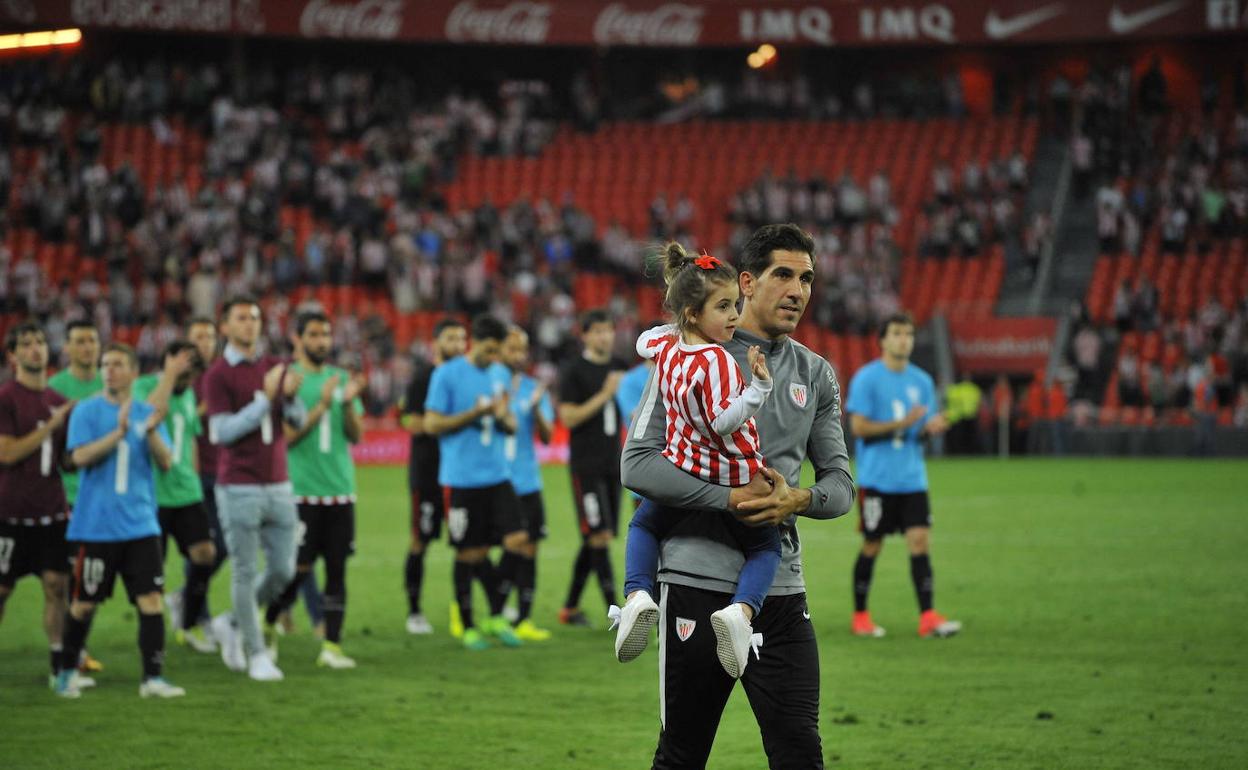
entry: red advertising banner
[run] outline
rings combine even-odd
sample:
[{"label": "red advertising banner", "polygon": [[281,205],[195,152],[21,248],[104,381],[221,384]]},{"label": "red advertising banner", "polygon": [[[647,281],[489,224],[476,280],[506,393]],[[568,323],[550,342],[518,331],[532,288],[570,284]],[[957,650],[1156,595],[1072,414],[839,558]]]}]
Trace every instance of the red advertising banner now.
[{"label": "red advertising banner", "polygon": [[[410,443],[410,434],[403,430],[391,427],[385,427],[385,422],[367,421],[361,441],[351,447],[353,460],[359,465],[406,465],[409,459]],[[539,462],[543,464],[566,464],[568,460],[568,432],[560,426],[553,437],[550,445],[537,443],[537,453]]]},{"label": "red advertising banner", "polygon": [[1046,366],[1055,342],[1057,323],[1053,318],[995,318],[990,320],[970,321],[951,321],[949,324],[956,369],[960,372],[983,373],[1031,373]]},{"label": "red advertising banner", "polygon": [[0,0],[0,25],[25,28],[76,27],[308,38],[531,45],[690,47],[747,46],[765,42],[801,46],[835,46],[999,44],[1165,38],[1210,35],[1248,35],[1248,0],[1053,0],[944,0],[842,0],[838,2],[793,2],[789,0],[690,0],[670,3],[659,0],[383,0]]}]

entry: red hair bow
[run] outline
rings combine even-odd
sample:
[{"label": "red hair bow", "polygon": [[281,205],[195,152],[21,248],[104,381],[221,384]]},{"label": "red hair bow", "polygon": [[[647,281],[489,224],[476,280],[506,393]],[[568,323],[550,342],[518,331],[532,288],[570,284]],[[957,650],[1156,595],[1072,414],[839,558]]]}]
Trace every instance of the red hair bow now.
[{"label": "red hair bow", "polygon": [[714,270],[722,264],[718,258],[708,254],[703,254],[694,260],[694,264],[700,268],[706,270]]}]

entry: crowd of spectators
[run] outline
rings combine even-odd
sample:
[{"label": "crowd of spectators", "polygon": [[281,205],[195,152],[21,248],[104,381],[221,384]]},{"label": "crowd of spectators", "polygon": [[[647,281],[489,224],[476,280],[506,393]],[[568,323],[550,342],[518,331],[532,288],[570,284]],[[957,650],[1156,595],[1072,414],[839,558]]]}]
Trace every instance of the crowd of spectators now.
[{"label": "crowd of spectators", "polygon": [[1037,259],[1048,234],[1037,219],[1029,222],[1029,234],[1036,236],[1026,244],[1022,224],[1025,192],[1028,186],[1030,172],[1026,158],[1018,151],[1011,155],[983,164],[972,160],[956,171],[948,162],[942,161],[932,170],[930,198],[926,201],[919,224],[920,250],[925,255],[943,259],[952,255],[971,257],[980,255],[986,245],[1006,243],[1012,239],[1022,246],[1034,249]]}]

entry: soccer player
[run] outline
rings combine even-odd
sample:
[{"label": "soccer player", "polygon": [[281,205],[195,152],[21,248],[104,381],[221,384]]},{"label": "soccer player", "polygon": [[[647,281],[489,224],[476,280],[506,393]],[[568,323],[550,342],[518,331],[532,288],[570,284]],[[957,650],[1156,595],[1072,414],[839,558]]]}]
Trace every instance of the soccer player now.
[{"label": "soccer player", "polygon": [[[67,325],[65,352],[68,357],[68,365],[51,377],[48,382],[50,387],[67,399],[78,403],[101,392],[104,388],[99,366],[100,360],[100,337],[94,322],[78,318]],[[71,511],[76,503],[79,482],[79,470],[71,467],[62,471],[62,479],[66,501]],[[84,648],[79,665],[82,672],[97,672],[103,670],[103,665],[88,654]]]},{"label": "soccer player", "polygon": [[505,439],[505,454],[509,463],[511,483],[518,499],[522,529],[503,535],[504,553],[499,565],[500,591],[505,599],[514,585],[518,595],[518,612],[515,624],[515,634],[524,641],[544,641],[550,638],[550,632],[535,625],[530,618],[536,583],[536,563],[538,544],[547,534],[543,500],[541,472],[536,451],[536,439],[549,444],[555,417],[546,386],[527,374],[529,359],[529,337],[519,326],[512,326],[503,344],[499,368],[507,387],[508,400],[516,422],[516,432]]},{"label": "soccer player", "polygon": [[[828,520],[851,510],[854,494],[840,420],[840,398],[836,377],[828,362],[790,338],[808,304],[814,276],[813,239],[794,225],[765,225],[746,242],[738,267],[742,304],[737,331],[723,346],[746,371],[750,346],[760,346],[777,389],[754,417],[767,467],[744,487],[729,488],[705,482],[679,469],[661,454],[666,444],[666,419],[652,378],[625,447],[622,468],[624,483],[648,499],[643,506],[658,504],[690,510],[735,511],[746,525],[781,525],[781,563],[752,629],[765,640],[741,678],[759,726],[771,767],[821,767],[823,763],[818,725],[819,669],[817,643],[806,599],[796,516]],[[718,662],[710,615],[730,601],[744,558],[723,516],[685,516],[660,544],[660,617],[661,733],[654,761],[655,768],[704,767],[734,681]],[[798,487],[803,462],[809,458],[817,481],[809,488]]]},{"label": "soccer player", "polygon": [[[227,555],[223,528],[219,521],[215,494],[218,448],[209,440],[203,384],[206,373],[218,357],[218,336],[216,323],[210,319],[199,317],[190,319],[186,326],[187,340],[194,345],[198,355],[198,363],[192,385],[196,401],[199,426],[195,438],[198,463],[199,482],[202,490],[202,505],[207,516],[216,556],[213,572],[219,570]],[[166,598],[175,627],[182,628],[182,592],[171,592]],[[211,619],[209,597],[205,595],[199,621],[201,626],[208,624]],[[187,560],[184,565],[185,578],[189,581],[192,564]]]},{"label": "soccer player", "polygon": [[175,639],[199,652],[209,653],[217,651],[216,644],[201,622],[201,613],[217,562],[211,523],[203,504],[203,491],[199,477],[196,439],[201,430],[198,409],[191,382],[199,367],[198,351],[192,343],[178,340],[169,344],[163,353],[163,372],[140,377],[134,384],[135,399],[145,400],[165,416],[164,427],[171,437],[172,466],[168,469],[157,469],[155,483],[162,552],[166,552],[170,536],[190,568],[180,595],[181,612],[174,619]]},{"label": "soccer player", "polygon": [[[440,455],[439,480],[443,488],[449,539],[456,552],[453,569],[453,584],[463,630],[462,644],[471,651],[489,647],[488,634],[508,647],[523,644],[501,614],[502,603],[494,570],[482,568],[497,532],[506,534],[521,530],[517,499],[509,479],[510,471],[505,454],[505,436],[516,433],[516,420],[509,407],[505,386],[491,369],[508,334],[506,325],[491,316],[483,315],[473,319],[469,352],[439,366],[433,373],[425,403],[424,430],[439,437]],[[476,628],[472,607],[472,583],[474,576],[482,585],[490,602],[491,617]]]},{"label": "soccer player", "polygon": [[874,567],[886,534],[903,533],[910,553],[911,575],[920,608],[919,637],[934,638],[953,636],[961,629],[961,622],[946,619],[933,608],[933,577],[929,554],[931,518],[922,437],[942,434],[950,425],[939,411],[932,377],[909,361],[914,345],[914,322],[907,314],[899,313],[886,318],[878,330],[882,356],[859,370],[852,379],[845,410],[850,414],[850,430],[856,438],[857,475],[860,487],[860,530],[865,540],[853,570],[854,613],[850,629],[856,636],[883,637],[886,631],[873,622],[866,606]]},{"label": "soccer player", "polygon": [[591,571],[596,573],[606,606],[617,604],[612,566],[608,548],[617,531],[621,488],[619,472],[622,418],[614,399],[628,365],[613,358],[614,324],[605,310],[589,310],[581,319],[583,354],[566,364],[560,375],[559,417],[570,431],[570,468],[574,502],[577,508],[582,544],[574,565],[571,585],[559,617],[561,624],[588,626],[589,622],[579,607],[581,594]]},{"label": "soccer player", "polygon": [[340,646],[347,594],[345,579],[347,558],[353,553],[356,491],[355,469],[349,446],[361,440],[363,405],[358,396],[367,383],[364,378],[328,364],[332,345],[331,322],[322,311],[307,311],[296,317],[294,338],[295,360],[290,369],[303,377],[298,396],[308,413],[300,428],[284,422],[290,475],[301,524],[295,577],[282,594],[266,611],[266,624],[272,628],[281,613],[291,608],[318,558],[324,558],[326,581],[322,605],[325,622],[325,635],[316,665],[337,669],[355,668],[355,661],[344,654]]},{"label": "soccer player", "polygon": [[[101,392],[104,386],[99,367],[100,351],[100,341],[98,331],[93,322],[86,320],[75,320],[68,323],[65,350],[69,363],[48,380],[48,385],[65,398],[75,402],[80,402]],[[79,476],[78,469],[63,472],[63,482],[66,499],[71,509],[76,502]]]},{"label": "soccer player", "polygon": [[[74,660],[85,643],[97,605],[110,598],[117,575],[121,574],[129,597],[138,610],[139,627],[138,642],[144,671],[139,696],[168,698],[183,696],[186,691],[169,683],[162,676],[165,636],[162,600],[163,568],[153,466],[166,471],[173,465],[168,436],[161,423],[162,415],[155,407],[132,398],[131,389],[138,372],[138,359],[132,347],[114,342],[106,347],[101,361],[105,391],[78,404],[70,416],[67,445],[75,466],[82,469],[80,492],[66,536],[75,552],[72,595],[65,626],[64,653],[67,660]],[[74,699],[81,694],[72,671],[65,669],[57,677],[56,694]]]},{"label": "soccer player", "polygon": [[421,609],[425,551],[429,543],[440,537],[442,524],[445,515],[442,489],[439,483],[439,441],[437,436],[429,432],[424,423],[425,403],[433,371],[445,362],[464,354],[467,346],[467,329],[455,318],[444,318],[435,326],[431,362],[418,361],[413,377],[400,406],[402,425],[411,435],[408,476],[411,499],[411,542],[405,566],[405,584],[409,606],[406,628],[410,634],[429,634],[434,630]]},{"label": "soccer player", "polygon": [[[62,633],[66,607],[69,560],[65,534],[69,513],[59,472],[64,454],[65,426],[73,405],[47,384],[48,345],[42,327],[29,320],[11,327],[5,338],[6,356],[14,371],[14,379],[0,386],[0,619],[17,580],[28,574],[39,577],[44,591],[44,630],[49,640],[52,683],[62,667]],[[80,678],[77,686],[88,686],[89,680]]]},{"label": "soccer player", "polygon": [[[263,639],[256,607],[276,601],[294,577],[298,516],[287,471],[286,442],[282,428],[283,418],[301,426],[307,410],[296,396],[302,376],[275,357],[262,354],[258,348],[261,320],[260,308],[252,298],[236,297],[224,303],[222,329],[228,341],[223,354],[209,369],[204,384],[210,438],[219,448],[216,497],[232,563],[233,625],[225,615],[213,619],[212,628],[227,667],[236,671],[246,670],[255,681],[280,681],[284,676],[275,663],[276,638]],[[265,572],[257,576],[257,550],[264,548]]]}]

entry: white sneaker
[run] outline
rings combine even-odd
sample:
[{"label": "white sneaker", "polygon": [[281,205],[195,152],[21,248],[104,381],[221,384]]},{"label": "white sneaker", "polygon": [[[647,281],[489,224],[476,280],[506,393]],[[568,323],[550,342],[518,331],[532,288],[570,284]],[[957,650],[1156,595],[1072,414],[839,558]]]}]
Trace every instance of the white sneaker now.
[{"label": "white sneaker", "polygon": [[183,613],[184,607],[182,590],[168,592],[164,595],[164,600],[169,612],[169,616],[170,624],[173,629],[183,629]]},{"label": "white sneaker", "polygon": [[406,623],[406,629],[407,633],[415,635],[425,635],[432,634],[434,630],[431,624],[423,614],[413,614],[408,616]]},{"label": "white sneaker", "polygon": [[356,663],[353,659],[346,656],[338,645],[329,643],[325,643],[322,647],[315,664],[320,667],[327,667],[333,669],[351,669],[356,667]]},{"label": "white sneaker", "polygon": [[280,681],[284,679],[283,673],[272,661],[267,652],[261,652],[251,656],[248,666],[248,670],[250,678],[257,681]]},{"label": "white sneaker", "polygon": [[607,616],[613,621],[611,628],[618,627],[615,648],[616,658],[621,662],[628,662],[638,657],[645,649],[648,644],[651,632],[658,620],[659,610],[652,597],[645,591],[638,591],[631,596],[622,609],[612,604]]},{"label": "white sneaker", "polygon": [[247,670],[247,663],[243,652],[241,636],[233,625],[231,617],[227,612],[215,617],[211,622],[212,632],[219,646],[223,662],[229,670],[239,672]]},{"label": "white sneaker", "polygon": [[739,604],[735,603],[712,614],[710,619],[716,638],[716,653],[722,667],[732,678],[737,679],[742,675],[748,663],[752,635],[752,627]]},{"label": "white sneaker", "polygon": [[170,698],[181,697],[185,695],[185,690],[170,683],[161,677],[154,677],[143,681],[139,689],[139,695],[144,698],[154,697],[163,698]]},{"label": "white sneaker", "polygon": [[[96,679],[83,675],[75,670],[71,675],[72,685],[80,690],[92,688],[96,687]],[[48,684],[50,689],[55,690],[57,686],[57,675],[53,674],[49,674]]]}]

